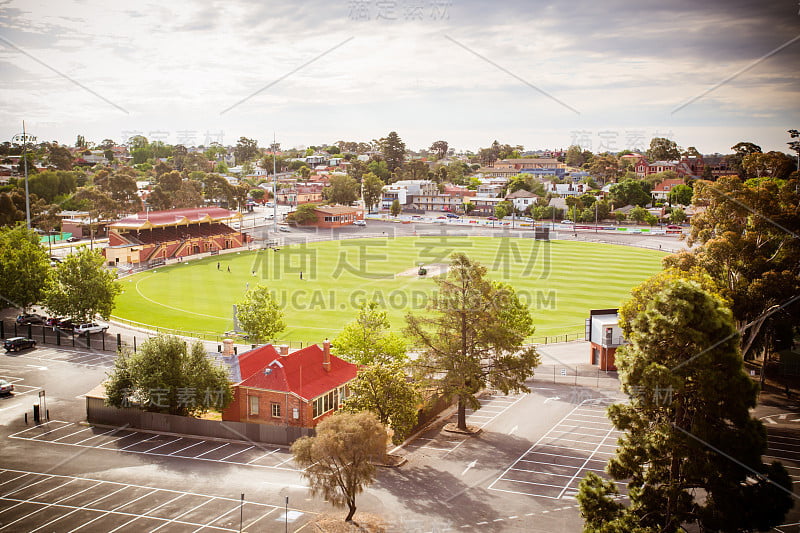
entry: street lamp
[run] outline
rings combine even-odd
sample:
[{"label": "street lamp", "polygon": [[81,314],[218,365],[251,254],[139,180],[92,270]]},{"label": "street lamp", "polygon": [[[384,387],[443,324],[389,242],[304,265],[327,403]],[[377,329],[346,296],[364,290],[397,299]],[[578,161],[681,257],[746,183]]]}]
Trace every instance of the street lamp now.
[{"label": "street lamp", "polygon": [[12,136],[12,142],[16,143],[18,142],[22,142],[23,152],[23,160],[25,183],[26,216],[27,227],[30,231],[31,227],[30,202],[29,197],[28,173],[27,160],[27,143],[31,141],[36,142],[36,136],[27,135],[24,120],[23,122],[23,133]]}]

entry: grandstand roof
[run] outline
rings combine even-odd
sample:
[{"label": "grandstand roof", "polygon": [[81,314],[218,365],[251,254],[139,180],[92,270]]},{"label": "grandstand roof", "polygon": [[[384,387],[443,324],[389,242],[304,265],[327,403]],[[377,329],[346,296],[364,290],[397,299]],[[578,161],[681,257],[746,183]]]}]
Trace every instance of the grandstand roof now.
[{"label": "grandstand roof", "polygon": [[160,211],[140,212],[133,216],[124,218],[109,225],[110,228],[121,229],[150,229],[160,227],[167,227],[205,222],[209,223],[243,217],[240,213],[217,207],[204,207],[200,208],[178,209]]}]

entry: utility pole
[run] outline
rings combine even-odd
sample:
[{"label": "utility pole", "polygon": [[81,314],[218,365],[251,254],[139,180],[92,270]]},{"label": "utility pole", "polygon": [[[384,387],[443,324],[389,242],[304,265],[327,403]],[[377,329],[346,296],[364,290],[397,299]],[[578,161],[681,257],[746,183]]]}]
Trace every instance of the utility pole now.
[{"label": "utility pole", "polygon": [[28,229],[31,229],[30,203],[29,194],[28,169],[27,160],[27,144],[29,140],[35,141],[37,139],[32,136],[28,136],[26,131],[25,122],[22,122],[23,128],[23,133],[12,136],[12,143],[22,142],[22,153],[24,173],[25,185],[26,218],[26,224]]},{"label": "utility pole", "polygon": [[277,219],[278,215],[277,206],[277,183],[276,162],[276,158],[277,144],[275,138],[275,133],[273,133],[272,155],[273,157],[273,231],[277,233]]}]

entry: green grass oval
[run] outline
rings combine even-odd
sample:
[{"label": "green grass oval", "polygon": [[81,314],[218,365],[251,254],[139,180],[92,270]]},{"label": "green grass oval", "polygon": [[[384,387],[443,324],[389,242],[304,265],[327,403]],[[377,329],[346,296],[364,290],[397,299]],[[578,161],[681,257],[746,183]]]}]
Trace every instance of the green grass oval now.
[{"label": "green grass oval", "polygon": [[260,283],[273,290],[285,313],[287,327],[280,340],[316,342],[325,337],[333,338],[355,315],[357,305],[374,298],[386,309],[393,327],[397,332],[403,325],[406,312],[421,312],[435,287],[433,279],[398,275],[421,264],[446,263],[451,252],[461,251],[488,267],[488,278],[510,283],[530,307],[536,327],[535,337],[582,333],[589,309],[617,307],[628,298],[630,289],[660,270],[663,252],[617,245],[567,241],[543,242],[525,238],[435,236],[340,240],[291,245],[280,249],[236,253],[187,261],[126,277],[121,281],[124,291],[117,300],[114,316],[149,325],[192,332],[220,334],[233,328],[232,306],[248,288]]}]

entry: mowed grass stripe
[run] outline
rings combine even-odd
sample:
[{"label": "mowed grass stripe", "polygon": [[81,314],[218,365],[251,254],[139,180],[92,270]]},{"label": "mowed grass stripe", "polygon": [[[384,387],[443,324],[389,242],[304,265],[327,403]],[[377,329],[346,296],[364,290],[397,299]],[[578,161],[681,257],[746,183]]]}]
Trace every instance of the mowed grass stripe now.
[{"label": "mowed grass stripe", "polygon": [[183,262],[123,279],[124,293],[118,298],[115,316],[146,324],[194,332],[222,333],[232,328],[232,305],[243,296],[247,288],[261,283],[273,290],[286,315],[287,329],[280,340],[316,342],[325,337],[335,336],[356,314],[355,307],[367,299],[375,299],[385,307],[394,329],[402,329],[406,312],[422,312],[435,286],[433,279],[397,275],[422,263],[447,262],[451,252],[460,251],[486,265],[490,279],[511,283],[530,307],[537,327],[536,336],[581,332],[589,309],[616,307],[628,298],[630,289],[659,270],[662,253],[650,250],[614,245],[568,241],[536,242],[531,239],[479,237],[427,238],[404,237],[392,239],[365,239],[321,242],[285,247],[278,251],[243,252]]}]

